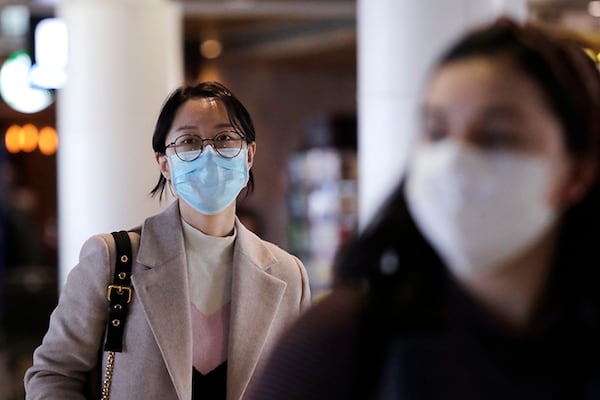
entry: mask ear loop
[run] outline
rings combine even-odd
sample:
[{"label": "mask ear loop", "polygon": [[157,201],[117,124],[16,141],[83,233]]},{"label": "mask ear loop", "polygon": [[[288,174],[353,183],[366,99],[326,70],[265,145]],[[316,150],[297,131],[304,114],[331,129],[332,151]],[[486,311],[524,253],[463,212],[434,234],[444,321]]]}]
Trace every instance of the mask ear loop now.
[{"label": "mask ear loop", "polygon": [[170,179],[166,179],[167,185],[169,189],[169,191],[171,195],[174,199],[177,199],[178,197],[174,191],[172,184],[172,180]]},{"label": "mask ear loop", "polygon": [[[164,179],[165,177],[166,182],[172,197],[176,199],[178,197],[174,191],[172,184],[172,179],[168,178],[165,175]],[[171,173],[171,168],[169,168],[169,177]],[[166,157],[166,156],[164,153],[163,155]]]}]

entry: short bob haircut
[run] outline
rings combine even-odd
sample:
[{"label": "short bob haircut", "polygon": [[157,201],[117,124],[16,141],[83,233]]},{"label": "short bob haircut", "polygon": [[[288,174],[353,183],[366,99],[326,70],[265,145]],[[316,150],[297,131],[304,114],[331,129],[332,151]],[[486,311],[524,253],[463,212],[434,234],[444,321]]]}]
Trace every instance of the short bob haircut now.
[{"label": "short bob haircut", "polygon": [[[176,114],[180,107],[189,100],[196,99],[213,99],[220,102],[225,106],[229,120],[233,128],[245,138],[247,144],[253,143],[256,137],[255,130],[252,120],[247,110],[237,97],[234,96],[231,91],[222,84],[217,82],[202,82],[192,85],[185,85],[178,88],[172,92],[163,105],[157,120],[153,135],[152,142],[153,149],[156,154],[164,155],[166,151],[166,138],[171,128]],[[167,181],[161,173],[158,182],[150,193],[152,197],[158,196],[162,199]],[[254,190],[254,179],[252,171],[250,169],[248,184],[246,190],[246,195],[250,193]]]}]

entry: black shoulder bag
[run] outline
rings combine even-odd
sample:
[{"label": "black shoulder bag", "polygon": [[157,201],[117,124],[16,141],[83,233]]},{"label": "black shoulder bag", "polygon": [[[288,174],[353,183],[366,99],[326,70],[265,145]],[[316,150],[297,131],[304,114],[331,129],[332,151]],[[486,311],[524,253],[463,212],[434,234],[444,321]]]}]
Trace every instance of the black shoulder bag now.
[{"label": "black shoulder bag", "polygon": [[122,352],[122,342],[126,318],[128,310],[128,306],[132,299],[133,294],[133,290],[130,279],[132,262],[132,250],[129,235],[127,231],[119,231],[117,232],[111,232],[116,244],[116,261],[112,285],[108,285],[107,290],[107,298],[109,302],[106,336],[104,347],[104,351],[108,353],[107,361],[102,388],[101,400],[109,400],[114,366],[115,352]]}]

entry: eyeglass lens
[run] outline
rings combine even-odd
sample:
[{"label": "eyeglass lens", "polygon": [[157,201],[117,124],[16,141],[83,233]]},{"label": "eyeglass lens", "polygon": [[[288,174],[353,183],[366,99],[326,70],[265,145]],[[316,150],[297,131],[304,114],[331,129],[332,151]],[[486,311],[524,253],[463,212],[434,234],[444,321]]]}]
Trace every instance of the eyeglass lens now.
[{"label": "eyeglass lens", "polygon": [[197,158],[202,152],[206,145],[212,145],[216,152],[221,156],[225,158],[234,158],[239,154],[242,148],[243,140],[242,136],[236,132],[232,131],[218,133],[211,139],[203,139],[196,135],[188,134],[178,137],[173,144],[176,153],[179,158],[184,161],[191,161]]}]

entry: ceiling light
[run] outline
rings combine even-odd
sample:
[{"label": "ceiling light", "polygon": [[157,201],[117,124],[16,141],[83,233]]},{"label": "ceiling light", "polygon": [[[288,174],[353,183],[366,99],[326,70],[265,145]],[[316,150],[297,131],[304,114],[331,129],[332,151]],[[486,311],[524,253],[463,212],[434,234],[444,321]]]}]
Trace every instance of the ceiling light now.
[{"label": "ceiling light", "polygon": [[593,0],[588,3],[588,12],[591,16],[596,17],[600,17],[600,1],[598,0]]},{"label": "ceiling light", "polygon": [[217,58],[221,55],[222,49],[222,45],[220,41],[213,39],[209,39],[202,42],[200,48],[200,52],[203,57],[209,59],[213,59]]}]

